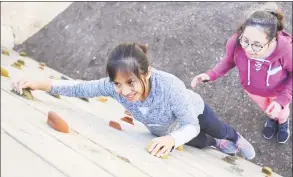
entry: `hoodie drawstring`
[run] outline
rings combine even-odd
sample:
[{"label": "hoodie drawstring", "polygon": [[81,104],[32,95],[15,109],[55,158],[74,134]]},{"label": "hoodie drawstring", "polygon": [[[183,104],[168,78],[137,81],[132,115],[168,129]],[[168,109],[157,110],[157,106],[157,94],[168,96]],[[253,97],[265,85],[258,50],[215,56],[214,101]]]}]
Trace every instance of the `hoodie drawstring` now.
[{"label": "hoodie drawstring", "polygon": [[[257,71],[261,70],[261,67],[263,62],[267,62],[270,63],[269,70],[268,68],[266,82],[266,86],[269,86],[269,82],[270,72],[272,66],[270,65],[272,65],[269,60],[259,59],[253,58],[251,59],[256,60],[256,65],[255,63],[256,69]],[[251,66],[250,68],[251,62],[248,58],[248,83],[246,84],[250,85],[250,74]]]},{"label": "hoodie drawstring", "polygon": [[271,65],[270,63],[269,70],[267,72],[266,85],[267,86],[269,86],[269,80],[271,68],[272,63]]},{"label": "hoodie drawstring", "polygon": [[248,85],[250,85],[250,60],[248,60]]}]

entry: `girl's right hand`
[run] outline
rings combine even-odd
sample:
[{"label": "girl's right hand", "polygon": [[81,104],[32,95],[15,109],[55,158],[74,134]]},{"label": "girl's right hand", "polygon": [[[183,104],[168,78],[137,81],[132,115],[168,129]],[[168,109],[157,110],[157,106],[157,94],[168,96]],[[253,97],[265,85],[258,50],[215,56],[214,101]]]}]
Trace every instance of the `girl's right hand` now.
[{"label": "girl's right hand", "polygon": [[194,88],[195,88],[198,83],[208,81],[210,80],[210,77],[205,73],[201,73],[203,74],[200,74],[194,77],[191,83],[191,87]]},{"label": "girl's right hand", "polygon": [[28,88],[32,90],[36,90],[38,89],[38,85],[37,82],[32,82],[22,79],[20,80],[14,81],[12,82],[12,86],[13,90],[14,90],[20,94],[22,95],[23,93],[22,89]]}]

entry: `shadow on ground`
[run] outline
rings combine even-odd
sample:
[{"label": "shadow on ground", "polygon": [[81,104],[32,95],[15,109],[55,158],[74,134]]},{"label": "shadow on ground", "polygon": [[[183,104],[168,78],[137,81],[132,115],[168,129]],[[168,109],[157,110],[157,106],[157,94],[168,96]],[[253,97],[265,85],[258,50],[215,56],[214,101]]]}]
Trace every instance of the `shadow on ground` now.
[{"label": "shadow on ground", "polygon": [[[174,74],[184,81],[188,88],[191,80],[195,75],[205,71],[216,64],[224,54],[226,41],[235,31],[235,22],[242,12],[252,6],[256,6],[259,2],[87,2],[75,2],[67,9],[39,32],[20,45],[14,48],[19,51],[23,50],[38,61],[46,62],[49,66],[74,78],[87,80],[96,79],[106,76],[105,71],[105,63],[108,55],[114,46],[122,42],[134,41],[149,44],[150,48],[149,55],[155,67]],[[256,149],[257,157],[252,161],[260,165],[270,166],[275,172],[287,177],[292,176],[292,139],[285,145],[278,144],[275,139],[268,141],[263,138],[261,132],[265,121],[264,115],[242,90],[237,79],[237,71],[234,69],[226,76],[213,83],[198,86],[195,91],[201,94],[205,101],[213,107],[221,118],[231,124],[251,142]],[[292,34],[292,2],[278,2],[279,7],[285,12],[286,30]]]}]

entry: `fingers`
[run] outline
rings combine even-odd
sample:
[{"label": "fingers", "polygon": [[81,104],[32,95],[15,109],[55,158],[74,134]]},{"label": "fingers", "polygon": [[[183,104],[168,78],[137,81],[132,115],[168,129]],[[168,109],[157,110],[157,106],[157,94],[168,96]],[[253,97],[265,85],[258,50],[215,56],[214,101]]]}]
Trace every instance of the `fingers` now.
[{"label": "fingers", "polygon": [[274,107],[271,112],[272,113],[270,113],[272,118],[277,118],[277,117],[279,113],[279,111],[275,105]]},{"label": "fingers", "polygon": [[194,88],[195,88],[198,83],[201,82],[205,82],[211,79],[209,77],[207,74],[203,73],[202,74],[195,76],[191,83],[191,87]]},{"label": "fingers", "polygon": [[191,83],[191,87],[194,88],[195,88],[197,84],[200,79],[200,76],[195,76]]},{"label": "fingers", "polygon": [[154,148],[151,152],[151,156],[152,154],[153,156],[157,154],[159,150],[163,147],[163,144],[160,142],[156,142],[156,146]]},{"label": "fingers", "polygon": [[150,151],[148,152],[152,152],[153,150],[159,142],[159,138],[154,138],[153,140],[152,138],[152,143],[148,150]]},{"label": "fingers", "polygon": [[29,87],[29,83],[25,80],[21,79],[23,80],[20,80],[12,82],[12,86],[13,90],[15,90],[17,92],[22,95],[23,94],[23,90],[24,88],[28,88]]},{"label": "fingers", "polygon": [[168,149],[165,145],[156,155],[158,157],[160,157],[168,154],[170,150],[169,151],[169,147]]},{"label": "fingers", "polygon": [[274,103],[272,102],[267,108],[265,112],[266,114],[270,115],[271,112],[269,111],[274,107]]}]

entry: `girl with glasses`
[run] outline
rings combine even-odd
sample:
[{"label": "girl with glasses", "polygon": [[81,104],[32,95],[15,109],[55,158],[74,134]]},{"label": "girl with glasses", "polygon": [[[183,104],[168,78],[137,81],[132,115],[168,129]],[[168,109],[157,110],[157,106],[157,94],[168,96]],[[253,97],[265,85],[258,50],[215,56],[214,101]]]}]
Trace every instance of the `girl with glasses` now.
[{"label": "girl with glasses", "polygon": [[226,45],[226,55],[220,63],[207,72],[195,76],[190,85],[194,88],[197,83],[204,81],[214,81],[225,74],[230,70],[236,66],[239,72],[239,78],[242,86],[251,99],[257,103],[264,112],[268,115],[263,131],[264,138],[271,139],[277,131],[277,138],[279,143],[285,143],[289,138],[289,105],[292,99],[292,37],[283,30],[283,15],[275,3],[268,3],[262,10],[254,11],[238,29],[236,33],[229,39]]}]

